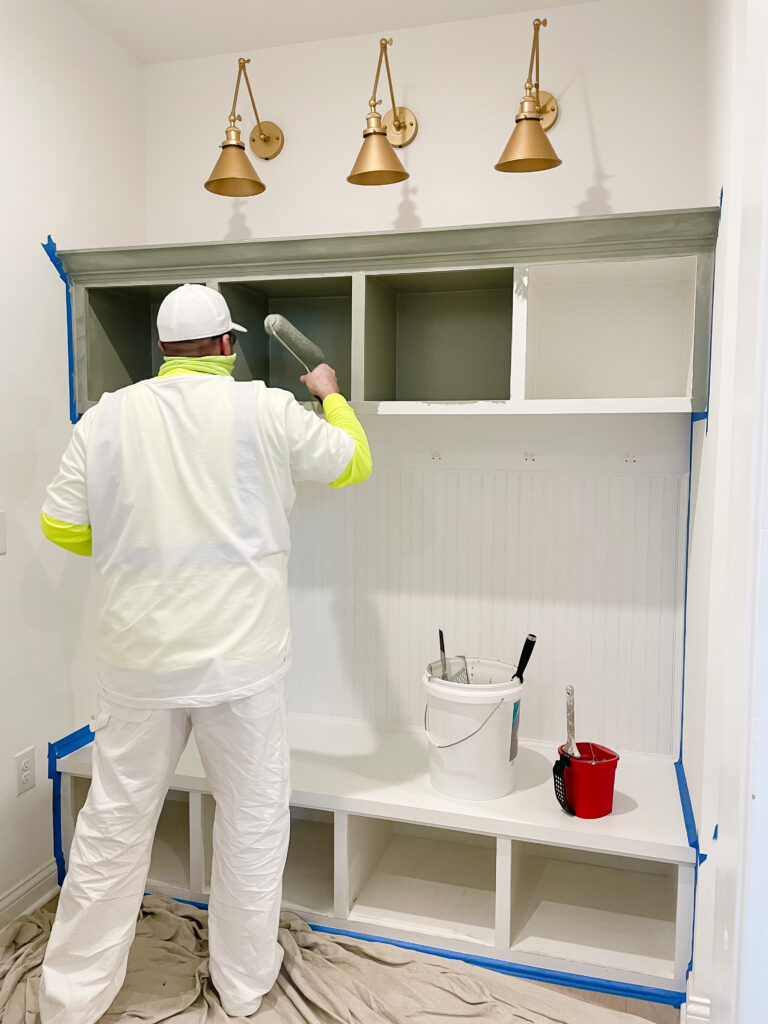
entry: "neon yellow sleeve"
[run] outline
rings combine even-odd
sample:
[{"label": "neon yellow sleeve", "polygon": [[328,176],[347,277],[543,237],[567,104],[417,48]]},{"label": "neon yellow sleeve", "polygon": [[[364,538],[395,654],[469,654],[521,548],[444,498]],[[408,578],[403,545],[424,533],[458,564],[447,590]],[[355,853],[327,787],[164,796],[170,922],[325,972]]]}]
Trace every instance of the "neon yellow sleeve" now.
[{"label": "neon yellow sleeve", "polygon": [[90,525],[72,524],[50,517],[45,512],[41,512],[41,529],[46,538],[57,545],[78,555],[87,556],[92,555],[92,531]]},{"label": "neon yellow sleeve", "polygon": [[361,483],[370,477],[372,466],[372,458],[367,438],[363,429],[353,410],[339,393],[325,397],[323,407],[327,422],[342,429],[354,439],[355,446],[352,458],[343,472],[330,486],[336,488]]}]

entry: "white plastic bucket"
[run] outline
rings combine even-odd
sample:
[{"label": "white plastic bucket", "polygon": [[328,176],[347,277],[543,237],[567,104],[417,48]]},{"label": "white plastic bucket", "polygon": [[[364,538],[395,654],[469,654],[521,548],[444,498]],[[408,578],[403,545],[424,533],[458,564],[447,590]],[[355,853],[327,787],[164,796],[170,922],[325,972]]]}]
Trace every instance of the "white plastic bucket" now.
[{"label": "white plastic bucket", "polygon": [[[425,728],[430,748],[430,777],[434,787],[446,794],[468,800],[488,800],[505,796],[514,789],[520,706],[523,684],[513,676],[517,666],[504,662],[474,658],[466,658],[470,683],[450,682],[441,678],[441,661],[429,664],[422,680],[426,693]],[[464,667],[464,658],[447,658],[447,676],[452,677]]]}]

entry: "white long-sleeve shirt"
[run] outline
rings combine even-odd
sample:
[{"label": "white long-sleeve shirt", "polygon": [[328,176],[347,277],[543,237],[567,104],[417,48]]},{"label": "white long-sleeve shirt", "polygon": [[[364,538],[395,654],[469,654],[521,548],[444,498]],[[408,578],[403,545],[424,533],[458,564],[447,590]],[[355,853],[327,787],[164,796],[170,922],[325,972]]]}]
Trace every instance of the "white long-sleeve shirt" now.
[{"label": "white long-sleeve shirt", "polygon": [[288,670],[291,640],[287,588],[287,563],[290,550],[288,515],[295,499],[294,480],[335,481],[351,461],[356,444],[349,434],[307,411],[286,391],[268,388],[261,381],[237,382],[230,377],[195,373],[163,376],[108,394],[77,423],[57,476],[48,489],[43,512],[66,523],[91,524],[94,560],[101,586],[98,644],[99,683],[106,696],[126,705],[146,707],[201,706],[237,699],[265,688]]}]

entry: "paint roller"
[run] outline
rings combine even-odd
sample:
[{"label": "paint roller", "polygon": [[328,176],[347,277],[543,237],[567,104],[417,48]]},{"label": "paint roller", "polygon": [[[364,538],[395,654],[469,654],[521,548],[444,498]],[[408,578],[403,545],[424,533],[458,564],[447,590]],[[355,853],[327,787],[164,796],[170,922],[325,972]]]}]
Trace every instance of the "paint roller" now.
[{"label": "paint roller", "polygon": [[[303,366],[308,374],[322,363],[327,363],[327,358],[320,348],[308,338],[283,316],[279,314],[270,314],[265,318],[264,325],[267,334],[274,338]],[[317,398],[313,396],[316,411],[320,412],[320,404]]]}]

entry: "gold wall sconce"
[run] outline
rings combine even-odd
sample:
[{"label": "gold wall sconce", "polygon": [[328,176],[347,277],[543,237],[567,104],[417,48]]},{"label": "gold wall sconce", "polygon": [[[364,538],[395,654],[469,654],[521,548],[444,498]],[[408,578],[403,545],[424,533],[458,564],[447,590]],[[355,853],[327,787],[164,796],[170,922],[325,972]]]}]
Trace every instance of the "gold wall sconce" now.
[{"label": "gold wall sconce", "polygon": [[[380,185],[405,181],[409,176],[392,147],[401,148],[410,144],[416,136],[418,129],[417,119],[410,109],[396,106],[387,51],[393,40],[382,38],[372,96],[369,102],[370,110],[366,119],[366,127],[363,132],[363,144],[347,181],[359,185]],[[385,64],[392,104],[392,109],[382,116],[375,108],[382,102],[376,98],[382,60]]]},{"label": "gold wall sconce", "polygon": [[[547,19],[537,19],[533,21],[534,33],[528,76],[525,85],[525,95],[520,102],[520,109],[515,118],[516,126],[499,160],[495,165],[496,170],[504,172],[526,172],[544,170],[559,166],[563,162],[557,156],[545,133],[555,124],[559,111],[557,101],[551,94],[539,90],[539,36],[540,28],[547,25]],[[535,80],[532,80],[535,59]]]},{"label": "gold wall sconce", "polygon": [[266,189],[245,153],[245,147],[240,138],[240,130],[236,124],[243,119],[235,113],[241,77],[245,79],[256,119],[256,126],[251,133],[249,141],[252,152],[261,159],[268,160],[278,155],[283,147],[284,137],[282,132],[274,122],[260,120],[247,73],[246,66],[250,59],[239,58],[238,63],[238,73],[232,107],[225,139],[221,144],[222,151],[205,186],[206,190],[219,195],[241,197],[260,194]]}]

